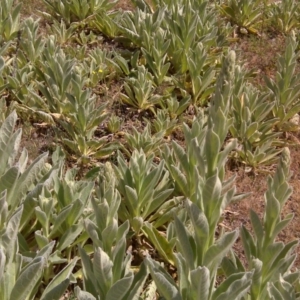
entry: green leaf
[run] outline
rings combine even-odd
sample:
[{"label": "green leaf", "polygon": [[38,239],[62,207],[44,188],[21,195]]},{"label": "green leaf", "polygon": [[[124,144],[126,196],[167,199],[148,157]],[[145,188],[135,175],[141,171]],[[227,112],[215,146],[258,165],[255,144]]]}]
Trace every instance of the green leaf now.
[{"label": "green leaf", "polygon": [[252,236],[244,226],[242,226],[241,231],[241,239],[243,244],[244,252],[245,250],[245,255],[249,263],[250,260],[251,261],[252,256],[255,257],[257,257],[257,249]]},{"label": "green leaf", "polygon": [[0,75],[5,65],[5,63],[4,59],[0,56]]},{"label": "green leaf", "polygon": [[64,280],[63,280],[57,285],[55,286],[49,291],[45,294],[45,291],[43,294],[41,300],[56,300],[60,299],[63,294],[64,294],[70,283],[70,279],[68,278]]},{"label": "green leaf", "polygon": [[17,242],[17,236],[18,234],[21,217],[23,210],[23,206],[20,206],[15,212],[9,220],[6,226],[5,232],[2,236],[1,242],[5,249],[6,255],[6,259],[8,263],[12,261],[17,252],[18,247]]},{"label": "green leaf", "polygon": [[24,269],[18,278],[13,288],[9,299],[12,300],[22,300],[27,299],[41,278],[46,262],[46,259],[42,257],[38,257],[34,259],[32,263]]},{"label": "green leaf", "polygon": [[253,273],[254,272],[249,272],[245,273],[240,273],[234,274],[227,278],[217,289],[214,293],[212,299],[213,300],[225,300],[232,299],[239,300],[246,295],[251,285],[251,280]]},{"label": "green leaf", "polygon": [[56,234],[61,231],[61,229],[60,231],[62,225],[66,220],[68,216],[69,211],[71,210],[72,206],[69,205],[62,210],[61,211],[55,220],[54,226],[53,227],[49,235],[49,238],[52,238],[58,235]]},{"label": "green leaf", "polygon": [[103,295],[106,295],[111,286],[112,282],[112,272],[113,262],[111,261],[109,256],[99,247],[96,249],[94,253],[93,268],[93,273],[95,277],[98,284],[98,288],[102,291]]},{"label": "green leaf", "polygon": [[199,266],[198,268],[191,271],[190,274],[191,281],[192,285],[191,289],[192,289],[193,296],[195,297],[194,299],[208,300],[209,299],[210,281],[210,273],[208,268]]},{"label": "green leaf", "polygon": [[188,192],[187,191],[188,184],[187,180],[185,176],[179,169],[179,168],[173,165],[171,165],[171,171],[170,169],[173,178],[176,183],[179,187],[181,191],[184,195],[189,196]]},{"label": "green leaf", "polygon": [[44,168],[45,164],[47,161],[48,157],[48,153],[44,153],[34,160],[33,162],[26,171],[22,174],[18,180],[18,184],[17,185],[16,184],[14,189],[9,192],[7,201],[11,204],[11,209],[15,208],[18,204],[18,203],[29,189],[30,187],[38,177],[38,176]]},{"label": "green leaf", "polygon": [[125,277],[119,280],[115,283],[112,286],[108,292],[105,299],[108,300],[120,300],[125,298],[122,298],[126,295],[127,291],[129,291],[131,287],[131,285],[133,281],[133,275],[127,277]]},{"label": "green leaf", "polygon": [[251,208],[250,213],[250,215],[251,223],[253,227],[256,237],[256,241],[257,239],[258,243],[262,243],[262,242],[264,238],[264,231],[263,227],[261,223],[261,221],[256,213]]},{"label": "green leaf", "polygon": [[207,219],[205,215],[198,207],[198,206],[190,201],[188,201],[187,204],[188,213],[191,219],[195,232],[195,241],[198,261],[196,262],[200,265],[202,264],[203,260],[203,255],[206,251],[209,237],[209,225]]},{"label": "green leaf", "polygon": [[81,221],[81,223],[71,226],[63,235],[59,240],[59,242],[57,246],[57,249],[61,251],[70,246],[83,230],[83,224]]},{"label": "green leaf", "polygon": [[72,273],[72,271],[76,265],[78,259],[76,256],[64,269],[57,274],[47,286],[43,293],[41,297],[41,300],[45,300],[60,299],[60,298],[63,294],[67,288],[70,282],[70,277]]},{"label": "green leaf", "polygon": [[88,292],[84,291],[81,291],[81,290],[77,285],[74,290],[75,294],[78,299],[79,300],[97,300],[93,295]]},{"label": "green leaf", "polygon": [[153,278],[156,284],[158,290],[163,297],[167,300],[182,300],[182,299],[178,290],[175,285],[172,285],[163,275],[163,274],[157,272],[153,272]]},{"label": "green leaf", "polygon": [[144,226],[142,228],[142,232],[143,230],[145,234],[153,244],[155,248],[163,257],[166,261],[173,265],[174,265],[174,261],[173,246],[167,239],[160,234],[158,230],[153,227],[150,223],[146,222],[144,222]]},{"label": "green leaf", "polygon": [[18,168],[16,167],[10,167],[0,178],[0,190],[1,192],[5,190],[9,191],[14,187],[15,183],[18,178],[20,173]]},{"label": "green leaf", "polygon": [[87,292],[89,292],[94,295],[97,295],[97,285],[95,276],[93,270],[93,266],[91,261],[89,257],[83,248],[79,247],[79,251],[83,268],[83,275],[84,283],[84,287]]},{"label": "green leaf", "polygon": [[226,233],[219,238],[214,245],[211,246],[207,251],[204,258],[204,266],[208,267],[212,273],[219,265],[223,258],[227,253],[230,249],[236,240],[238,236],[238,231],[234,231],[232,232]]},{"label": "green leaf", "polygon": [[49,239],[42,234],[41,233],[40,229],[39,231],[35,231],[35,239],[39,248],[41,249],[47,245],[48,243],[49,245]]},{"label": "green leaf", "polygon": [[140,266],[138,273],[135,274],[131,287],[130,291],[126,299],[136,300],[140,300],[140,295],[144,288],[144,284],[148,276],[149,272],[147,267],[146,266],[144,260]]},{"label": "green leaf", "polygon": [[205,152],[207,161],[208,173],[208,177],[210,177],[215,169],[217,164],[218,155],[220,148],[220,139],[218,135],[211,129],[210,128],[207,132],[206,136],[205,147]]},{"label": "green leaf", "polygon": [[193,250],[190,244],[187,230],[181,221],[175,216],[175,227],[177,235],[177,250],[182,254],[188,265],[189,269],[194,269],[195,261]]},{"label": "green leaf", "polygon": [[0,283],[2,280],[3,277],[4,279],[4,272],[5,268],[6,258],[4,251],[1,246],[0,251]]}]

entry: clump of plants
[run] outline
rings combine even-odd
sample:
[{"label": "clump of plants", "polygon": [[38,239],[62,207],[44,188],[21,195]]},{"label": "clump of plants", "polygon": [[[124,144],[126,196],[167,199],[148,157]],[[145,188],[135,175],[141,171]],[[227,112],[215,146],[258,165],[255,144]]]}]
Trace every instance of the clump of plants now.
[{"label": "clump of plants", "polygon": [[[222,1],[218,4],[202,0],[178,0],[132,1],[134,11],[114,10],[115,1],[45,1],[48,10],[42,15],[53,21],[46,36],[40,33],[38,20],[20,18],[20,4],[5,0],[0,8],[0,299],[26,299],[59,300],[68,294],[80,300],[191,299],[219,300],[226,299],[295,299],[299,297],[299,273],[295,266],[297,240],[285,243],[280,240],[280,234],[293,219],[293,214],[283,215],[283,207],[293,192],[289,185],[291,160],[289,148],[280,147],[284,133],[300,130],[295,120],[299,112],[298,42],[294,33],[288,37],[284,54],[278,58],[278,69],[274,78],[266,78],[266,89],[262,90],[249,83],[244,69],[237,64],[235,51],[229,50],[229,41],[234,29],[230,24],[219,26],[224,19],[255,34],[263,17],[273,18],[285,34],[297,29],[297,10],[292,0],[282,4],[283,13],[273,4],[268,9],[269,14],[262,16],[261,4],[256,1]],[[219,229],[224,213],[229,204],[248,198],[246,194],[238,194],[234,176],[228,178],[226,168],[232,159],[254,170],[277,163],[276,172],[267,178],[264,216],[250,210],[251,228]],[[22,120],[31,124],[37,133],[50,128],[57,147],[53,153],[42,153],[33,159],[22,145]],[[246,259],[240,260],[234,245],[240,239]],[[36,134],[37,146],[41,138]]]}]

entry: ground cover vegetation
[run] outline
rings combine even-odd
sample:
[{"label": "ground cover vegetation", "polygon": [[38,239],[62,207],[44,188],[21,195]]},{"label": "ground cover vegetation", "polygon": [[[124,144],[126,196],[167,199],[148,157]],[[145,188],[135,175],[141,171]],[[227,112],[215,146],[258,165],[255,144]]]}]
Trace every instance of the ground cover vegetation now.
[{"label": "ground cover vegetation", "polygon": [[[98,0],[37,0],[26,3],[10,0],[2,0],[0,8],[0,300],[58,300],[67,299],[90,300],[155,300],[300,299],[300,281],[297,259],[298,239],[288,240],[282,238],[284,230],[294,221],[295,214],[284,209],[292,196],[290,167],[299,129],[300,95],[299,57],[300,7],[298,1],[236,0],[213,1],[197,0],[144,0],[120,1]],[[249,210],[249,224],[233,227],[225,225],[229,206],[249,199],[250,195],[237,189],[237,175],[252,177],[268,172],[261,211]],[[258,63],[250,65],[243,63],[245,45],[260,55]],[[276,49],[273,39],[281,42],[278,53],[267,64],[263,57],[270,47]]]}]

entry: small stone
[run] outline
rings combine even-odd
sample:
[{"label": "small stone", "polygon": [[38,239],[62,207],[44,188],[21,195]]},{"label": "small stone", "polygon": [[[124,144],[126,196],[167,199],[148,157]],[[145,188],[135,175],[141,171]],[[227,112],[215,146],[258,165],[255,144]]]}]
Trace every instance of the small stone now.
[{"label": "small stone", "polygon": [[241,34],[248,35],[248,30],[246,28],[242,27],[239,29],[239,30]]},{"label": "small stone", "polygon": [[290,122],[298,126],[299,126],[300,120],[300,118],[299,114],[295,114],[290,120]]}]

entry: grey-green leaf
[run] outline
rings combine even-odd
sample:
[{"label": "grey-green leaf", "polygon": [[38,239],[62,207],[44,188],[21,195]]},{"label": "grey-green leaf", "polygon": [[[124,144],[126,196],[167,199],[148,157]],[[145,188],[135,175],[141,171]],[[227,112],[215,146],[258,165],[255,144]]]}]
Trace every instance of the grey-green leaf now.
[{"label": "grey-green leaf", "polygon": [[108,300],[122,300],[131,287],[131,285],[133,281],[133,275],[130,276],[126,277],[125,277],[119,280],[115,283],[112,286],[108,292],[105,299]]},{"label": "grey-green leaf", "polygon": [[22,300],[27,299],[27,298],[31,293],[38,282],[41,278],[44,266],[45,266],[46,260],[42,257],[36,257],[30,265],[25,268],[25,269],[20,275],[15,284],[13,288],[9,299],[12,300]]}]

